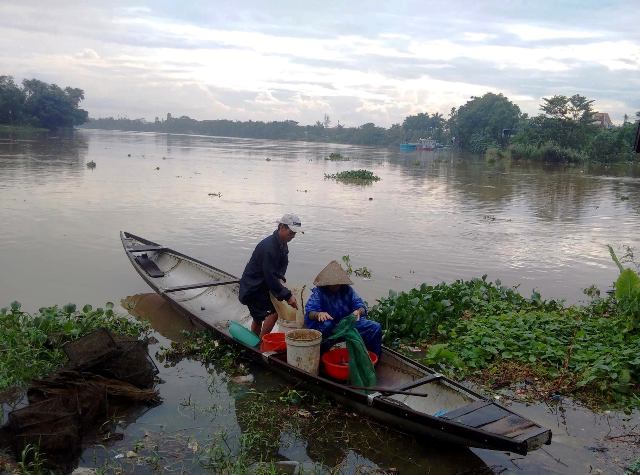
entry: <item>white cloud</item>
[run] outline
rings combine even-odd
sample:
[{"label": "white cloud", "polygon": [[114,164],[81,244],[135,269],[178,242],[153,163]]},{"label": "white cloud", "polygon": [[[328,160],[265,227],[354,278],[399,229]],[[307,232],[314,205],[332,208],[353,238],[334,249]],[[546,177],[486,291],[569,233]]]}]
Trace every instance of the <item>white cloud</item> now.
[{"label": "white cloud", "polygon": [[504,26],[506,31],[526,41],[556,40],[561,39],[589,39],[600,38],[606,35],[602,32],[579,29],[574,29],[563,27],[551,28],[534,25],[520,24],[511,24]]},{"label": "white cloud", "polygon": [[[502,92],[524,110],[536,111],[540,96],[564,92],[585,83],[584,70],[598,71],[598,84],[607,83],[607,88],[593,88],[591,96],[602,111],[606,106],[613,117],[635,112],[631,100],[638,88],[625,94],[624,88],[640,82],[634,78],[640,68],[640,40],[616,30],[616,24],[628,25],[622,9],[602,10],[591,25],[584,14],[579,24],[551,23],[547,16],[522,20],[529,12],[510,12],[497,3],[492,7],[470,6],[453,10],[443,7],[427,15],[410,3],[393,8],[372,4],[327,5],[327,9],[308,12],[299,3],[271,11],[246,7],[242,2],[232,8],[195,3],[179,7],[141,1],[139,5],[55,2],[45,10],[38,2],[27,1],[0,5],[0,64],[5,65],[2,73],[22,78],[31,77],[85,89],[85,106],[92,116],[121,115],[153,117],[169,112],[201,119],[216,118],[278,120],[291,119],[310,124],[327,112],[348,126],[370,122],[387,126],[417,112],[444,112],[486,92]],[[629,73],[624,83],[619,83],[623,73]]]},{"label": "white cloud", "polygon": [[495,35],[490,34],[486,33],[472,32],[465,32],[462,36],[465,40],[473,42],[484,42],[490,39],[495,38]]}]

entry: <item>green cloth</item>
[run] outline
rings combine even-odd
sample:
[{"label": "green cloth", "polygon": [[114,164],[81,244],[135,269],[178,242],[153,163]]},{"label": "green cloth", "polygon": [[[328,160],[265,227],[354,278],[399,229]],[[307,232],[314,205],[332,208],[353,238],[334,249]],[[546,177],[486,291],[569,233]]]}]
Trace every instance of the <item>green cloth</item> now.
[{"label": "green cloth", "polygon": [[375,369],[372,363],[363,340],[361,336],[355,327],[356,318],[354,314],[350,314],[339,322],[334,329],[332,335],[327,339],[333,339],[344,338],[349,355],[349,375],[350,383],[355,386],[366,387],[376,386],[376,378]]}]

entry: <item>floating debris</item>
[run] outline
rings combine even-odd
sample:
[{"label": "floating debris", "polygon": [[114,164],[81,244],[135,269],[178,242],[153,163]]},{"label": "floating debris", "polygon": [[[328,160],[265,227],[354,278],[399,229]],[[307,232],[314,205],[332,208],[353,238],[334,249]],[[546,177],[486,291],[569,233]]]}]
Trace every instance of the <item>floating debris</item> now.
[{"label": "floating debris", "polygon": [[364,184],[369,184],[375,181],[379,181],[380,177],[376,176],[372,171],[361,169],[356,170],[350,170],[341,172],[334,174],[324,174],[325,179],[334,179],[345,183]]},{"label": "floating debris", "polygon": [[254,378],[252,374],[247,374],[249,375],[244,375],[236,376],[232,378],[231,379],[232,382],[238,384],[249,384],[253,382]]},{"label": "floating debris", "polygon": [[325,158],[325,160],[336,161],[349,161],[350,159],[349,157],[345,157],[340,154],[341,153],[336,152],[332,152],[329,156]]},{"label": "floating debris", "polygon": [[212,196],[213,198],[213,196],[218,197],[220,198],[221,196],[221,192],[216,192],[218,193],[208,193],[208,196]]}]

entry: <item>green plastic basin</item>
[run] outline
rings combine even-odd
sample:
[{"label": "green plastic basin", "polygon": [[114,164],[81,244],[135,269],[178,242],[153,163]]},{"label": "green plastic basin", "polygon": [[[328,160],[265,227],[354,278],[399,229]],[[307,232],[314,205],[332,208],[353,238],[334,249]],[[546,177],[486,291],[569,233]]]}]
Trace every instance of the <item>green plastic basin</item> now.
[{"label": "green plastic basin", "polygon": [[238,323],[234,321],[230,321],[229,329],[230,333],[234,339],[242,343],[252,347],[257,346],[260,342],[260,338],[247,328]]}]

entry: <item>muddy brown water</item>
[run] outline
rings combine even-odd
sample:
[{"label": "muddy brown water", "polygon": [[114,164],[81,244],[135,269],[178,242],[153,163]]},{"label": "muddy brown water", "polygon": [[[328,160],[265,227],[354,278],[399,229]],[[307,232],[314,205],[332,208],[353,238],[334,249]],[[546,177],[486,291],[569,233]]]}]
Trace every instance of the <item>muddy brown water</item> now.
[{"label": "muddy brown water", "polygon": [[[356,279],[356,288],[371,305],[390,290],[407,290],[423,282],[434,283],[484,275],[518,287],[525,296],[536,288],[544,298],[561,298],[573,303],[586,299],[581,290],[593,284],[606,291],[618,274],[605,246],[611,243],[620,253],[627,245],[637,250],[640,219],[640,174],[636,168],[571,167],[476,160],[447,151],[407,154],[394,150],[326,144],[80,130],[71,136],[23,138],[0,137],[0,280],[0,307],[18,299],[30,312],[44,305],[74,303],[135,302],[130,312],[151,320],[161,346],[178,337],[185,323],[146,287],[122,253],[117,231],[126,230],[170,246],[238,276],[257,241],[272,231],[275,219],[286,212],[299,213],[307,232],[290,243],[289,282],[309,283],[328,261],[349,255],[354,268],[367,267],[373,274],[370,280]],[[615,413],[595,414],[566,400],[529,406],[516,404],[514,409],[554,430],[553,444],[525,457],[479,450],[462,450],[393,434],[362,447],[320,446],[295,434],[281,434],[282,458],[343,464],[345,473],[354,473],[359,466],[395,467],[402,473],[457,473],[482,470],[530,473],[621,473],[636,455],[638,439],[624,434],[638,434],[639,417]],[[223,374],[206,372],[199,364],[187,360],[161,370],[163,405],[122,421],[123,440],[85,450],[81,464],[97,466],[117,456],[136,440],[143,441],[161,434],[171,434],[176,453],[184,453],[186,431],[203,442],[215,428],[223,428],[236,437],[240,431],[234,411],[236,396],[246,389],[232,387]],[[373,170],[382,180],[369,186],[344,185],[324,178],[324,174],[359,168]],[[277,377],[256,369],[254,387],[261,389],[284,384]],[[336,163],[323,160],[334,150],[352,159]],[[351,430],[369,433],[368,422],[354,423]],[[196,462],[190,469],[206,471]]]}]

